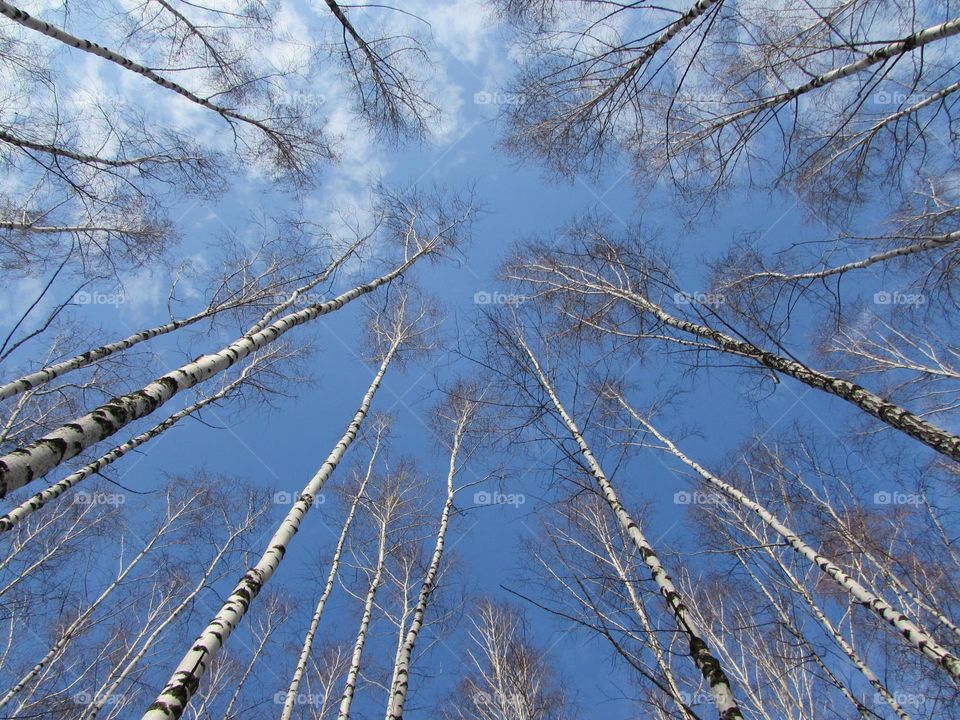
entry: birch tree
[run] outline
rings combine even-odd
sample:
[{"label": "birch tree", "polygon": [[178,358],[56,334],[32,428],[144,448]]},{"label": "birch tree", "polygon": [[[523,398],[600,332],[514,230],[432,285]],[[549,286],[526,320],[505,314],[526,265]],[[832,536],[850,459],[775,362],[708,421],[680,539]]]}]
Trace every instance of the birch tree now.
[{"label": "birch tree", "polygon": [[557,720],[570,716],[568,702],[544,654],[527,636],[524,617],[517,609],[485,599],[479,603],[471,621],[468,673],[443,713],[444,717],[455,719],[478,718],[485,720],[519,720],[524,717],[533,720]]},{"label": "birch tree", "polygon": [[0,458],[0,496],[42,477],[53,468],[87,448],[111,436],[131,422],[150,414],[179,392],[205,381],[274,341],[293,328],[335,311],[401,276],[421,258],[441,253],[454,243],[472,215],[470,208],[459,208],[464,212],[448,215],[441,210],[436,218],[424,217],[427,208],[415,201],[395,198],[399,206],[388,227],[400,245],[402,259],[387,272],[326,301],[312,304],[301,310],[280,316],[258,331],[241,337],[217,352],[207,354],[162,376],[138,391],[121,396],[32,443]]},{"label": "birch tree", "polygon": [[[108,604],[113,594],[134,576],[138,566],[144,559],[155,555],[155,551],[174,535],[199,519],[196,514],[208,508],[206,492],[202,487],[186,492],[179,486],[171,486],[157,524],[153,531],[142,543],[139,549],[127,550],[122,543],[116,571],[96,596],[87,605],[81,604],[75,617],[66,616],[57,629],[53,639],[41,656],[30,661],[32,666],[17,679],[4,693],[0,701],[0,706],[5,707],[19,700],[21,695],[54,663],[63,658],[65,650],[81,635],[90,629],[91,619]],[[132,536],[133,544],[136,549],[138,537]],[[21,709],[26,700],[20,700]]]},{"label": "birch tree", "polygon": [[[613,389],[617,401],[625,408],[632,418],[663,445],[664,449],[689,467],[711,487],[758,516],[792,549],[806,558],[822,572],[853,596],[858,604],[871,610],[890,625],[912,645],[955,677],[960,677],[960,661],[901,613],[883,599],[876,596],[847,574],[831,560],[825,557],[799,537],[764,507],[728,483],[724,482],[688,457],[669,439],[627,404],[621,393]],[[765,542],[766,538],[754,537],[757,543]],[[798,588],[797,592],[802,593],[802,589]]]},{"label": "birch tree", "polygon": [[385,415],[373,419],[374,427],[372,431],[374,435],[370,457],[363,475],[355,492],[330,561],[330,567],[324,587],[319,597],[307,631],[304,636],[303,642],[290,684],[286,692],[280,717],[283,720],[289,720],[292,715],[303,677],[310,661],[313,644],[326,604],[337,580],[342,554],[359,505],[373,472],[384,436],[388,431],[389,423]]},{"label": "birch tree", "polygon": [[214,539],[214,553],[196,583],[173,604],[162,607],[163,616],[158,615],[155,622],[146,625],[136,643],[131,645],[95,691],[91,695],[91,701],[79,716],[86,720],[98,717],[118,691],[131,676],[159,639],[184,611],[189,609],[203,590],[215,581],[225,558],[230,556],[236,544],[255,527],[266,511],[266,504],[255,505],[249,501],[243,515],[238,518],[231,517],[230,508],[225,506],[217,508],[223,531],[222,538]]},{"label": "birch tree", "polygon": [[423,625],[429,602],[436,588],[440,572],[448,526],[456,492],[455,481],[458,477],[461,449],[466,435],[478,411],[477,392],[475,387],[461,385],[452,389],[449,399],[449,407],[439,410],[438,414],[453,426],[446,483],[446,494],[441,513],[433,551],[410,618],[409,626],[405,626],[406,614],[401,615],[400,626],[401,641],[396,656],[391,677],[386,715],[386,720],[401,720],[409,686],[414,647]]},{"label": "birch tree", "polygon": [[[153,69],[108,48],[86,39],[78,37],[50,23],[36,19],[17,7],[4,2],[0,7],[0,14],[26,28],[83,52],[92,54],[138,75],[168,91],[175,93],[190,102],[216,114],[228,124],[238,142],[248,146],[252,155],[262,153],[270,157],[279,169],[302,175],[314,161],[330,155],[326,142],[316,128],[311,127],[308,118],[295,113],[286,114],[275,107],[261,111],[260,117],[252,116],[217,103],[165,77]],[[247,140],[238,128],[250,128],[259,141]]]},{"label": "birch tree", "polygon": [[537,297],[547,301],[558,300],[563,314],[563,297],[590,302],[576,322],[600,332],[636,340],[651,339],[686,344],[697,351],[721,353],[748,360],[756,366],[789,376],[812,388],[838,397],[891,427],[910,436],[952,460],[960,460],[960,438],[857,384],[815,369],[786,354],[768,350],[746,339],[738,331],[724,332],[711,326],[700,307],[693,308],[693,316],[674,314],[663,307],[668,292],[673,292],[674,302],[685,297],[660,259],[650,252],[639,252],[607,238],[600,229],[591,230],[589,225],[584,233],[597,232],[596,236],[577,237],[582,230],[574,228],[573,248],[531,247],[528,255],[519,255],[506,271],[509,276],[519,281]]},{"label": "birch tree", "polygon": [[690,655],[710,691],[721,718],[733,718],[742,717],[728,679],[716,658],[702,638],[701,633],[659,559],[640,527],[621,503],[616,492],[587,443],[576,423],[563,406],[552,385],[521,332],[515,335],[515,343],[524,360],[525,371],[531,374],[548,399],[551,408],[558,416],[577,447],[586,467],[611,511],[638,551],[675,621],[677,629],[689,644]]},{"label": "birch tree", "polygon": [[271,364],[284,361],[291,353],[281,344],[264,353],[254,356],[236,377],[211,395],[204,397],[176,412],[154,427],[135,436],[55,483],[24,500],[0,517],[0,532],[8,531],[25,518],[64,494],[92,475],[98,474],[117,460],[161,435],[183,419],[198,416],[205,407],[213,405],[240,393],[246,385],[255,383],[258,373],[269,373]]},{"label": "birch tree", "polygon": [[[385,133],[395,138],[424,136],[429,122],[440,111],[427,96],[423,80],[418,76],[417,67],[429,61],[429,53],[415,34],[399,34],[368,39],[363,36],[351,19],[354,11],[334,0],[324,0],[327,9],[340,26],[342,39],[338,56],[354,87],[354,104],[357,114],[366,120],[372,130]],[[383,7],[379,10],[393,13],[392,22],[399,20],[397,8]]]},{"label": "birch tree", "polygon": [[[73,302],[59,303],[43,319],[33,309],[49,300],[53,278],[19,317],[11,320],[11,329],[0,351],[0,365],[7,380],[13,374],[21,377],[2,384],[0,395],[7,399],[0,427],[0,448],[4,453],[45,434],[75,417],[94,398],[115,397],[118,387],[130,388],[132,383],[146,382],[161,348],[155,346],[160,338],[177,332],[178,342],[203,342],[204,335],[227,331],[236,323],[243,327],[269,309],[272,317],[288,306],[305,307],[304,297],[322,298],[353,249],[358,251],[369,235],[358,228],[358,234],[334,237],[306,222],[280,222],[254,228],[255,238],[249,246],[213,247],[204,267],[184,263],[170,269],[167,302],[170,321],[90,350],[90,335],[96,331],[86,325],[87,307],[72,312]],[[99,298],[115,302],[121,322],[126,292],[113,288],[104,296],[86,289],[74,296],[80,303]],[[332,256],[328,264],[322,256],[306,262],[302,255],[318,256],[317,245],[328,247]],[[195,302],[183,299],[202,291],[201,310],[197,311]],[[276,358],[285,353],[269,353]]]},{"label": "birch tree", "polygon": [[938,141],[953,121],[956,84],[951,49],[957,21],[944,9],[907,3],[893,5],[881,23],[868,2],[843,2],[814,7],[730,6],[712,1],[652,7],[623,3],[503,1],[500,6],[523,21],[518,27],[525,63],[510,87],[515,99],[508,110],[505,142],[511,151],[538,158],[563,174],[594,170],[621,152],[634,167],[638,182],[662,174],[696,205],[731,184],[790,180],[819,207],[864,201],[868,187],[897,191],[903,178],[930,162],[951,166],[951,159],[931,156],[924,144]]},{"label": "birch tree", "polygon": [[354,554],[358,556],[360,574],[367,584],[361,596],[361,614],[344,683],[338,710],[338,720],[348,720],[363,669],[363,657],[374,612],[377,595],[385,576],[385,570],[388,557],[396,552],[398,543],[397,528],[403,515],[408,514],[412,486],[410,468],[401,464],[400,467],[386,471],[370,494],[366,510],[369,514],[375,534],[374,551],[368,555],[355,546]]},{"label": "birch tree", "polygon": [[304,488],[269,542],[261,557],[243,576],[218,612],[192,645],[155,701],[144,714],[144,719],[175,718],[180,717],[197,688],[204,673],[244,616],[255,598],[277,569],[289,544],[295,536],[304,517],[360,430],[389,365],[402,346],[408,343],[414,346],[431,329],[420,325],[426,312],[408,308],[406,298],[401,298],[391,312],[390,319],[375,317],[372,323],[372,335],[378,343],[379,367],[346,431],[328,457]]},{"label": "birch tree", "polygon": [[[231,314],[265,305],[269,307],[273,317],[294,304],[297,299],[327,282],[331,277],[358,249],[366,238],[357,238],[324,267],[311,276],[298,254],[306,251],[301,242],[291,243],[290,250],[272,247],[273,243],[268,239],[248,254],[224,258],[221,278],[210,283],[211,287],[208,293],[210,300],[202,310],[108,343],[36,370],[0,386],[0,401],[46,384],[70,372],[84,368],[131,349],[142,343],[214,318],[222,314]],[[308,281],[288,290],[291,270],[309,277]],[[176,295],[179,278],[175,278],[168,297],[172,300]],[[278,303],[277,298],[283,294],[288,296]],[[259,322],[253,329],[261,329]]]}]

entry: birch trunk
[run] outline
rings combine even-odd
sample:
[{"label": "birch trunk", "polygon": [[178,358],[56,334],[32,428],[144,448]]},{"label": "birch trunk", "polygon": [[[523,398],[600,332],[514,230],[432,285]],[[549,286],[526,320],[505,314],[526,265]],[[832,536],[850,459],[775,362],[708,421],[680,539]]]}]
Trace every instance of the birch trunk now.
[{"label": "birch trunk", "polygon": [[197,496],[193,496],[190,501],[180,507],[168,517],[136,556],[124,566],[116,577],[86,609],[82,611],[74,621],[70,623],[40,661],[7,691],[0,700],[0,710],[4,707],[19,693],[67,646],[104,601],[129,575],[154,546],[183,514],[186,513]]},{"label": "birch trunk", "polygon": [[645,46],[638,56],[621,76],[605,90],[577,108],[571,115],[581,114],[591,109],[612,95],[621,87],[639,73],[643,68],[664,46],[696,20],[713,7],[718,4],[720,0],[699,0],[691,8],[672,23],[656,38],[649,45]]},{"label": "birch trunk", "polygon": [[822,279],[855,270],[866,268],[878,263],[897,258],[945,247],[960,241],[960,231],[955,231],[883,252],[855,261],[836,266],[814,271],[793,274],[768,271],[753,273],[734,280],[730,285],[734,286],[758,279],[767,278],[789,282],[793,281]]},{"label": "birch trunk", "polygon": [[[651,316],[664,325],[684,333],[709,340],[716,345],[698,342],[697,346],[747,358],[771,370],[785,374],[813,388],[835,395],[894,428],[912,437],[951,459],[960,461],[960,438],[856,384],[813,369],[795,360],[764,350],[748,341],[738,339],[710,327],[674,316],[633,288],[632,271],[615,247],[606,246],[603,258],[616,274],[619,285],[597,273],[578,265],[563,262],[547,255],[530,262],[517,262],[509,277],[537,286],[546,286],[549,292],[574,292],[584,296],[606,296],[618,299]],[[587,318],[577,317],[578,321],[603,330]],[[673,340],[658,334],[658,338]],[[678,338],[680,344],[690,344]]]},{"label": "birch trunk", "polygon": [[0,497],[44,476],[55,467],[93,445],[109,437],[130,423],[152,413],[179,392],[203,382],[271,343],[291,329],[334,311],[400,276],[415,262],[432,249],[426,245],[389,273],[350,290],[327,302],[315,304],[277,319],[258,332],[240,338],[218,352],[205,355],[166,374],[139,390],[116,398],[89,413],[33,442],[0,458]]},{"label": "birch trunk", "polygon": [[[886,579],[903,592],[915,604],[926,611],[941,624],[960,638],[960,628],[938,608],[924,600],[911,590],[895,573],[891,572],[889,566],[884,565],[864,544],[861,539],[852,534],[832,504],[817,497],[818,504],[834,521],[837,532],[853,546],[857,548],[858,552],[878,571],[882,573]],[[952,542],[947,540],[948,545]]]},{"label": "birch trunk", "polygon": [[[67,360],[48,366],[0,386],[0,400],[4,400],[49,382],[69,372],[92,364],[117,353],[124,351],[140,343],[191,325],[225,311],[242,306],[244,301],[236,301],[204,310],[189,317],[171,322],[133,334],[123,339],[91,350]],[[251,335],[262,330],[269,320],[292,305],[298,297],[325,280],[346,261],[358,246],[359,242],[353,245],[348,251],[336,259],[314,280],[297,289],[282,303],[278,305],[247,331],[247,335]]]},{"label": "birch trunk", "polygon": [[604,531],[600,533],[601,541],[608,558],[617,573],[618,577],[628,593],[631,607],[639,620],[659,668],[663,675],[672,700],[683,718],[690,720],[694,718],[684,700],[660,641],[655,632],[643,602],[628,574],[627,569],[620,560],[608,534]]},{"label": "birch trunk", "polygon": [[132,61],[107,48],[88,40],[76,37],[49,23],[33,18],[27,13],[4,1],[0,0],[0,14],[22,26],[45,35],[69,46],[105,59],[125,69],[141,75],[159,86],[177,93],[191,102],[210,110],[227,119],[233,119],[255,127],[263,133],[281,149],[285,144],[277,132],[262,122],[231,109],[214,103],[163,77],[147,67]]},{"label": "birch trunk", "polygon": [[917,650],[934,661],[954,677],[960,677],[960,660],[940,645],[930,636],[884,600],[872,593],[851,577],[838,566],[809,545],[762,506],[732,486],[719,479],[687,456],[621,399],[620,402],[634,418],[663,443],[669,451],[698,474],[707,483],[755,514],[778,534],[796,552],[807,559],[857,601],[887,622]]},{"label": "birch trunk", "polygon": [[794,589],[804,600],[819,623],[833,639],[856,668],[867,681],[883,698],[900,720],[911,720],[910,716],[904,709],[872,669],[829,619],[809,592],[777,556],[773,552],[771,548],[765,547],[765,551],[779,567],[782,573],[787,577]]},{"label": "birch trunk", "polygon": [[273,536],[258,562],[247,571],[220,610],[194,642],[155,701],[143,715],[143,720],[167,720],[180,717],[198,687],[204,673],[244,616],[250,605],[276,570],[298,530],[303,518],[312,505],[316,496],[335,469],[359,431],[391,360],[398,349],[400,340],[399,335],[389,347],[374,378],[364,396],[357,412],[344,434],[319,470],[310,480]]},{"label": "birch trunk", "polygon": [[811,387],[834,395],[843,399],[894,428],[916,439],[940,453],[954,460],[960,461],[960,437],[946,431],[852,382],[831,376],[813,369],[797,361],[762,349],[748,342],[736,339],[712,328],[675,317],[641,295],[633,292],[612,291],[618,296],[651,314],[666,325],[690,334],[709,339],[717,344],[719,350],[751,359],[772,370],[784,373]]},{"label": "birch trunk", "polygon": [[51,501],[59,497],[88,477],[97,473],[118,459],[156,437],[183,419],[196,413],[206,406],[222,399],[242,384],[256,364],[256,360],[245,368],[239,377],[212,395],[182,409],[146,432],[134,437],[54,484],[30,497],[0,517],[0,533],[8,531]]},{"label": "birch trunk", "polygon": [[143,658],[160,635],[185,609],[189,607],[204,588],[225,555],[238,537],[250,527],[255,518],[251,517],[247,522],[230,534],[209,564],[198,582],[161,623],[151,632],[132,656],[126,656],[111,673],[96,692],[91,702],[77,720],[92,720],[98,716],[104,706]]},{"label": "birch trunk", "polygon": [[[126,159],[104,158],[77,152],[61,147],[45,143],[39,143],[15,136],[8,132],[0,129],[0,141],[27,150],[41,152],[58,157],[73,160],[83,164],[112,168],[133,167],[150,163],[160,164],[197,162],[201,158],[193,157],[173,157],[165,154],[143,156]],[[15,229],[12,223],[2,223],[9,229]],[[0,14],[5,14],[3,6],[0,2]],[[59,229],[54,228],[47,231],[59,232]]]},{"label": "birch trunk", "polygon": [[922,30],[866,54],[858,60],[816,76],[804,84],[767,98],[756,105],[725,116],[694,135],[695,140],[703,139],[726,126],[744,117],[757,114],[767,109],[785,104],[809,92],[858,73],[872,66],[922,48],[929,43],[951,37],[960,33],[960,18],[955,18],[942,23]]},{"label": "birch trunk", "polygon": [[702,638],[702,634],[652,547],[637,524],[631,517],[619,500],[615,491],[582,435],[576,423],[564,408],[549,381],[522,335],[517,335],[518,343],[528,357],[538,382],[550,400],[579,449],[603,497],[616,517],[624,531],[636,547],[665,600],[676,621],[678,629],[688,640],[691,657],[709,687],[722,720],[730,720],[743,717],[735,699],[728,679],[718,661]]},{"label": "birch trunk", "polygon": [[372,614],[374,600],[382,578],[386,555],[387,530],[389,518],[385,515],[381,518],[378,545],[377,565],[366,594],[363,613],[355,642],[338,713],[338,720],[349,720],[352,701],[355,694],[357,680],[359,675],[364,647],[367,633]]},{"label": "birch trunk", "polygon": [[872,716],[872,712],[860,701],[826,664],[818,651],[797,626],[792,617],[776,599],[746,561],[741,552],[735,552],[736,556],[741,565],[753,580],[755,584],[767,600],[788,632],[804,645],[808,654],[820,668],[831,684],[838,688],[847,700],[854,706],[861,718],[868,718]]},{"label": "birch trunk", "polygon": [[[457,461],[469,417],[469,409],[459,417],[454,432],[447,477],[447,492],[441,515],[434,551],[421,587],[410,625],[405,638],[396,656],[390,687],[390,696],[386,713],[386,720],[402,720],[405,701],[409,684],[409,674],[413,651],[419,633],[421,629],[429,600],[433,592],[443,553],[446,533],[454,498],[454,481],[457,471]],[[401,623],[401,636],[404,629]]]},{"label": "birch trunk", "polygon": [[365,474],[352,503],[335,548],[325,585],[317,604],[304,640],[295,670],[286,694],[280,720],[290,720],[293,711],[301,682],[311,654],[313,641],[327,601],[332,591],[338,573],[343,549],[355,516],[357,508],[372,474],[374,463],[379,452],[381,437],[378,433]]}]

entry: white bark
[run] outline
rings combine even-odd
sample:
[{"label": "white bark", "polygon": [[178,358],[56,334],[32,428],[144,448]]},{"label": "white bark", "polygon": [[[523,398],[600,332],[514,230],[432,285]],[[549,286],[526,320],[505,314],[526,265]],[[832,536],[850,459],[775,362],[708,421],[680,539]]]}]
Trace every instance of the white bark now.
[{"label": "white bark", "polygon": [[922,48],[929,43],[956,35],[960,32],[960,18],[955,18],[942,23],[922,30],[866,54],[858,60],[816,76],[804,84],[767,98],[754,106],[726,115],[694,135],[694,140],[703,140],[718,130],[740,119],[789,102],[811,91],[858,73],[872,66]]},{"label": "white bark", "polygon": [[955,231],[939,237],[930,238],[908,245],[895,248],[855,261],[824,269],[793,274],[769,271],[765,271],[749,274],[735,280],[729,284],[734,286],[758,279],[767,278],[788,282],[793,281],[821,279],[855,270],[866,268],[878,263],[893,259],[944,247],[960,241],[960,231]]},{"label": "white bark", "polygon": [[126,563],[112,582],[61,632],[59,637],[40,660],[0,698],[0,710],[4,707],[36,677],[75,637],[83,628],[85,624],[112,592],[119,587],[140,562],[183,514],[187,512],[193,501],[199,497],[195,495],[186,503],[179,507],[169,516],[136,556]]},{"label": "white bark", "polygon": [[0,14],[29,29],[45,35],[67,45],[107,60],[125,69],[138,74],[166,89],[175,92],[190,101],[214,112],[225,118],[237,120],[255,127],[267,136],[272,142],[282,147],[284,143],[275,131],[263,122],[237,112],[229,108],[216,104],[161,76],[149,68],[134,62],[105,47],[99,45],[88,40],[76,37],[47,22],[38,20],[16,7],[0,0]]},{"label": "white bark", "polygon": [[804,541],[761,505],[737,489],[715,476],[684,454],[671,441],[661,434],[647,421],[629,407],[621,397],[620,401],[630,414],[665,445],[668,450],[697,473],[702,479],[725,495],[754,513],[766,524],[779,534],[794,551],[806,558],[861,604],[872,611],[888,623],[915,648],[934,661],[954,677],[960,677],[960,660],[940,645],[936,641],[888,603],[865,588],[829,559],[825,557]]},{"label": "white bark", "polygon": [[49,487],[33,495],[0,517],[0,533],[8,531],[31,514],[74,487],[86,478],[97,473],[116,460],[164,432],[182,419],[192,415],[208,405],[217,402],[243,383],[256,363],[255,359],[252,364],[245,368],[239,377],[212,395],[188,406],[173,414],[162,422],[149,430],[132,438]]},{"label": "white bark", "polygon": [[[236,682],[230,699],[223,712],[223,720],[234,720],[233,710],[244,686],[252,673],[275,629],[274,618],[275,605],[268,605],[265,611],[266,619],[260,625],[260,635],[257,646],[251,653],[251,656],[243,673]],[[280,618],[278,622],[283,622],[284,618]]]},{"label": "white bark", "polygon": [[389,517],[385,515],[380,518],[377,562],[376,567],[365,597],[363,612],[352,654],[351,663],[348,671],[338,712],[338,720],[349,720],[351,707],[361,666],[362,657],[372,613],[374,600],[382,578],[386,555],[387,534]]},{"label": "white bark", "polygon": [[[442,511],[433,554],[420,590],[410,626],[396,656],[390,687],[390,694],[385,720],[402,720],[405,701],[409,684],[409,674],[413,650],[419,633],[422,627],[428,603],[434,589],[441,562],[449,519],[454,499],[454,482],[457,471],[457,461],[463,437],[469,417],[469,411],[465,411],[459,418],[454,433],[448,468],[446,497]],[[403,630],[401,623],[401,635]]]},{"label": "white bark", "polygon": [[706,326],[671,315],[640,292],[629,286],[622,288],[583,268],[537,261],[525,264],[526,269],[546,274],[546,279],[518,278],[533,283],[545,284],[559,291],[570,290],[590,295],[599,294],[621,299],[655,318],[664,325],[682,332],[712,341],[716,350],[748,358],[769,369],[786,374],[809,386],[834,395],[850,403],[894,428],[909,435],[942,454],[960,462],[960,438],[854,383],[813,369],[795,360],[764,350],[757,346]]},{"label": "white bark", "polygon": [[302,646],[300,654],[285,699],[279,720],[290,720],[295,704],[300,685],[310,657],[314,638],[324,610],[326,602],[332,592],[339,569],[342,553],[361,498],[372,475],[374,463],[378,454],[381,440],[378,433],[365,474],[352,503],[337,542],[324,588],[318,601]]},{"label": "white bark", "polygon": [[389,364],[399,347],[399,335],[390,346],[357,411],[346,431],[321,467],[307,484],[271,539],[258,562],[247,571],[217,614],[194,642],[155,701],[143,715],[143,720],[167,720],[180,717],[199,685],[201,678],[246,613],[251,603],[276,570],[318,493],[337,466],[355,437],[367,414]]},{"label": "white bark", "polygon": [[191,606],[195,599],[205,587],[224,556],[241,534],[251,527],[254,520],[259,517],[259,513],[250,517],[226,538],[197,583],[181,600],[165,619],[153,629],[134,654],[128,653],[96,691],[91,702],[77,720],[93,720],[100,712],[104,706],[143,658],[163,631],[186,609]]},{"label": "white bark", "polygon": [[[0,386],[0,401],[47,383],[73,370],[88,366],[105,358],[128,349],[140,343],[188,326],[217,314],[244,305],[243,299],[211,307],[184,319],[174,321],[130,335],[126,338],[93,349],[67,360],[48,366]],[[291,306],[299,296],[326,280],[346,260],[360,244],[359,240],[345,253],[339,257],[312,281],[293,291],[289,297],[270,311],[259,321],[247,331],[247,335],[251,335],[263,329],[268,321]]]},{"label": "white bark", "polygon": [[180,391],[194,386],[227,369],[239,361],[276,340],[290,329],[332,312],[400,276],[415,262],[433,248],[429,245],[422,248],[387,274],[352,289],[327,302],[315,304],[277,319],[260,331],[240,338],[218,352],[205,355],[166,374],[137,391],[121,396],[30,444],[0,458],[0,497],[44,476],[56,466],[115,433],[128,424],[153,412]]},{"label": "white bark", "polygon": [[620,580],[627,592],[630,600],[630,604],[641,623],[643,629],[658,666],[663,674],[671,699],[677,706],[678,711],[688,720],[692,717],[680,691],[674,675],[659,639],[654,631],[644,604],[617,553],[612,544],[611,539],[606,532],[601,532],[601,540],[608,558],[615,569]]},{"label": "white bark", "polygon": [[638,525],[620,502],[612,486],[572,417],[567,413],[535,356],[521,335],[517,335],[517,340],[530,362],[538,382],[550,400],[579,449],[603,497],[616,517],[618,522],[636,547],[665,600],[676,621],[679,631],[688,639],[691,657],[709,687],[722,720],[730,720],[743,717],[735,699],[727,676],[703,639],[703,635],[649,542]]}]

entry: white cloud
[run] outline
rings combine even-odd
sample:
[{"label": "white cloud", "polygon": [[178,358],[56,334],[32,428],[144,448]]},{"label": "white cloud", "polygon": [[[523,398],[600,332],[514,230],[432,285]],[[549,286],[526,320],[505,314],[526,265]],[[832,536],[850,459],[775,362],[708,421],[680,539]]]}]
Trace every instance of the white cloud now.
[{"label": "white cloud", "polygon": [[492,34],[494,29],[493,19],[488,4],[475,0],[456,0],[452,2],[439,3],[431,2],[414,4],[414,12],[429,22],[437,46],[450,54],[460,62],[475,65],[480,64],[491,51],[493,42]]}]

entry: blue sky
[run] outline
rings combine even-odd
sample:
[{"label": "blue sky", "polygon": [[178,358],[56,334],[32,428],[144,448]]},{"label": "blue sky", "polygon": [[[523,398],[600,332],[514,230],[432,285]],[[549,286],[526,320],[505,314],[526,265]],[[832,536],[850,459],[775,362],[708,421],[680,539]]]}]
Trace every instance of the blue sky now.
[{"label": "blue sky", "polygon": [[[455,3],[416,3],[410,6],[430,21],[437,46],[435,88],[445,114],[440,133],[420,146],[389,147],[350,126],[333,90],[315,92],[344,136],[342,161],[325,172],[318,187],[305,198],[305,215],[322,223],[331,221],[335,210],[363,209],[370,179],[382,180],[386,185],[443,186],[454,190],[472,185],[485,209],[460,257],[436,267],[418,267],[413,275],[445,310],[447,347],[401,371],[390,369],[374,408],[396,416],[392,453],[415,456],[436,490],[437,515],[447,459],[425,423],[439,386],[477,369],[451,350],[457,335],[474,343],[481,310],[475,295],[511,291],[497,276],[498,267],[517,241],[532,236],[546,237],[581,212],[608,214],[612,227],[631,226],[642,218],[675,254],[680,280],[693,293],[706,285],[707,265],[736,234],[753,233],[773,247],[824,236],[831,230],[792,195],[736,194],[691,230],[663,192],[640,198],[626,168],[613,164],[600,175],[557,183],[532,164],[520,164],[497,148],[499,94],[516,66],[507,38],[478,2],[463,0]],[[212,428],[189,419],[116,467],[114,479],[142,493],[157,489],[167,474],[186,473],[197,466],[296,494],[341,436],[375,370],[357,356],[362,307],[357,303],[292,334],[311,341],[318,350],[309,362],[315,385],[276,401],[276,408],[216,409],[203,415]],[[482,456],[467,472],[477,478],[500,465],[506,470],[501,484],[487,482],[460,495],[448,545],[453,583],[472,592],[507,597],[501,586],[524,587],[523,541],[538,541],[538,513],[547,512],[552,498],[544,462],[511,452],[501,457]],[[721,470],[729,465],[728,455],[752,433],[774,433],[796,421],[827,436],[833,431],[823,419],[846,418],[835,401],[788,382],[763,388],[768,394],[759,413],[743,397],[737,370],[718,368],[698,373],[696,393],[679,397],[666,430],[688,434],[683,447],[706,466]],[[609,649],[530,607],[530,625],[569,691],[586,706],[600,701],[604,718],[636,718],[628,675],[609,672]],[[203,256],[212,237],[226,232],[243,238],[251,208],[269,213],[292,206],[290,197],[265,190],[255,177],[242,177],[217,201],[186,200],[174,210],[184,238],[177,256]],[[647,535],[657,544],[677,551],[696,544],[683,522],[685,508],[673,502],[674,493],[688,486],[665,459],[647,450],[619,469],[616,478],[628,503],[655,505]],[[114,307],[78,307],[71,310],[111,338],[165,321],[165,269],[152,269],[124,279],[125,303]],[[294,597],[318,553],[330,553],[344,508],[332,499],[312,514],[272,583]],[[433,702],[451,689],[463,654],[469,618],[465,618],[418,662],[425,675],[445,674],[424,681],[409,718],[432,717]],[[217,336],[191,335],[190,342],[173,336],[151,343],[166,368],[219,347]],[[663,381],[676,380],[680,372],[643,363],[630,367],[628,378],[643,398],[653,398]],[[358,613],[340,592],[321,632],[349,638]],[[473,507],[473,492],[493,489],[524,495],[523,504]],[[37,280],[21,283],[5,300],[5,317],[12,317]],[[371,689],[358,700],[365,717],[383,698]],[[305,597],[297,623],[312,610],[313,597]],[[343,469],[364,457],[354,447]],[[106,72],[86,61],[77,72]],[[242,629],[231,642],[242,648],[247,636]],[[195,629],[208,618],[205,610],[194,618]],[[191,400],[187,394],[172,403],[177,409]],[[865,296],[875,290],[869,279],[861,289]],[[388,647],[392,639],[383,634],[378,646]],[[206,601],[211,614],[215,610],[213,593]]]}]

